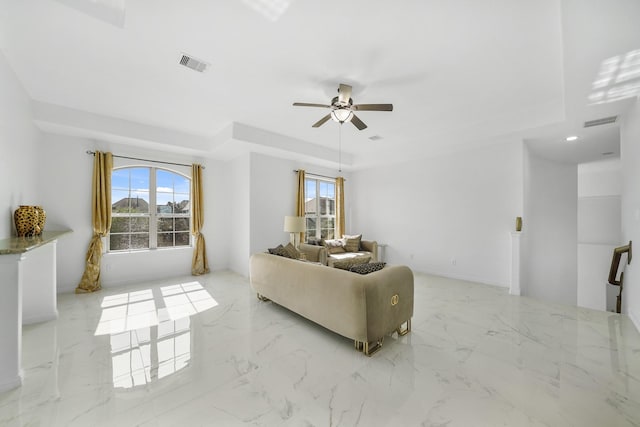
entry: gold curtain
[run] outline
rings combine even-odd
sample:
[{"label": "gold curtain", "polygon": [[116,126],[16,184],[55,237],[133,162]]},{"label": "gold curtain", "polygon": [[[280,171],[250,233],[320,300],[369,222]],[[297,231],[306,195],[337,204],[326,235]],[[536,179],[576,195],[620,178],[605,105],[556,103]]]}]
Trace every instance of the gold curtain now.
[{"label": "gold curtain", "polygon": [[204,211],[202,181],[202,166],[198,164],[193,164],[192,167],[191,193],[192,197],[192,224],[191,231],[195,238],[195,243],[192,261],[192,275],[200,275],[210,272],[209,268],[206,253],[205,239],[200,232],[204,223]]},{"label": "gold curtain", "polygon": [[104,153],[96,150],[94,157],[94,163],[92,183],[92,212],[93,234],[86,256],[86,263],[84,272],[81,280],[75,291],[77,293],[85,293],[94,292],[101,289],[100,276],[100,266],[102,254],[102,238],[106,236],[110,229],[111,223],[111,176],[113,165],[113,158],[110,152]]},{"label": "gold curtain", "polygon": [[[306,208],[305,203],[305,170],[300,169],[297,174],[298,184],[296,198],[296,210],[295,214],[300,217],[304,217]],[[305,234],[303,231],[300,235],[300,242],[305,242]]]},{"label": "gold curtain", "polygon": [[341,238],[344,233],[345,235],[345,225],[344,202],[344,177],[337,177],[336,180],[336,238]]}]

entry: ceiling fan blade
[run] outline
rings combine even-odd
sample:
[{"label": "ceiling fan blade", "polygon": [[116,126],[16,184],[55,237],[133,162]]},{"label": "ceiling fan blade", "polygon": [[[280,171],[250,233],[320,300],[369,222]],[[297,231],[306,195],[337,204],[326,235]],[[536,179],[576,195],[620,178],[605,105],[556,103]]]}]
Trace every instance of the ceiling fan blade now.
[{"label": "ceiling fan blade", "polygon": [[393,105],[391,104],[360,104],[358,105],[354,105],[353,104],[352,109],[356,111],[393,111]]},{"label": "ceiling fan blade", "polygon": [[292,104],[294,105],[292,106],[298,106],[315,107],[319,107],[327,108],[331,107],[329,105],[310,103],[304,103],[296,102]]},{"label": "ceiling fan blade", "polygon": [[339,93],[338,100],[340,103],[349,104],[349,99],[351,98],[352,88],[351,86],[344,84],[340,84],[339,87],[338,91]]},{"label": "ceiling fan blade", "polygon": [[354,114],[351,120],[351,124],[352,123],[360,130],[367,128],[367,125],[363,122]]},{"label": "ceiling fan blade", "polygon": [[329,120],[331,117],[330,113],[329,115],[328,113],[327,115],[320,119],[319,121],[312,125],[312,127],[319,127]]}]

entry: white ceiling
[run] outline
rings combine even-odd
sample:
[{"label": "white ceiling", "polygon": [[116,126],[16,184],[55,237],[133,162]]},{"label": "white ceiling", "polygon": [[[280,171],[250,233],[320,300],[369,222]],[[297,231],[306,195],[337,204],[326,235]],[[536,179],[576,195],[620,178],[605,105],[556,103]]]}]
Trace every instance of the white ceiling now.
[{"label": "white ceiling", "polygon": [[[369,127],[361,132],[349,123],[342,127],[343,162],[348,170],[366,167],[382,162],[443,153],[499,141],[524,140],[539,154],[569,162],[592,161],[605,152],[619,153],[618,125],[583,130],[582,122],[612,114],[624,114],[630,99],[588,106],[601,65],[605,60],[640,49],[640,3],[636,0],[509,0],[387,1],[215,0],[0,0],[0,47],[32,99],[37,124],[47,131],[80,135],[208,157],[226,159],[250,149],[298,158],[330,166],[336,166],[340,125],[331,121],[318,129],[310,126],[327,113],[324,109],[293,107],[292,102],[329,103],[341,82],[352,85],[354,103],[394,103],[394,112],[362,112],[357,114]],[[177,64],[183,51],[212,64],[202,75]],[[579,134],[582,138],[571,147],[564,142],[566,134]],[[376,142],[368,139],[375,135],[383,137]]]}]

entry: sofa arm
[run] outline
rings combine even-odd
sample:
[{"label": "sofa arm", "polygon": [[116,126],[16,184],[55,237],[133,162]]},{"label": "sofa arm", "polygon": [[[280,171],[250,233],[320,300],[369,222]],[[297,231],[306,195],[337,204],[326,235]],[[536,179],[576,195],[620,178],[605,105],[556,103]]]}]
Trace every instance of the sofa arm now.
[{"label": "sofa arm", "polygon": [[327,251],[324,246],[320,246],[301,243],[299,246],[299,251],[305,255],[307,260],[314,262],[318,262],[324,265],[327,265]]},{"label": "sofa arm", "polygon": [[378,255],[378,246],[377,241],[373,241],[361,240],[360,245],[362,250],[369,252],[373,253],[372,254],[371,262],[376,262],[379,260]]}]

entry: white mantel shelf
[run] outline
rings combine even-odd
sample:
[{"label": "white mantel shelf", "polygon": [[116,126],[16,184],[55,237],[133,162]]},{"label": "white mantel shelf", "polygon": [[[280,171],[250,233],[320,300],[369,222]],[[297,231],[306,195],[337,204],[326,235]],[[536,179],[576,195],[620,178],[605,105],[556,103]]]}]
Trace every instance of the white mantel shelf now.
[{"label": "white mantel shelf", "polygon": [[28,237],[13,237],[0,240],[0,255],[10,255],[21,254],[37,248],[53,241],[66,234],[71,233],[71,230],[63,230],[59,231],[44,231],[40,236]]},{"label": "white mantel shelf", "polygon": [[44,231],[40,236],[30,237],[13,237],[0,240],[0,287],[2,294],[0,301],[0,392],[20,386],[22,382],[21,355],[22,339],[22,325],[57,319],[56,246],[58,238],[71,232],[71,230],[60,231]]}]

